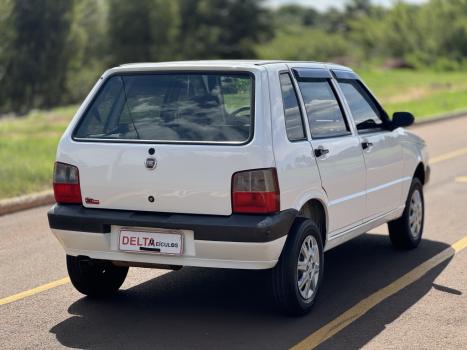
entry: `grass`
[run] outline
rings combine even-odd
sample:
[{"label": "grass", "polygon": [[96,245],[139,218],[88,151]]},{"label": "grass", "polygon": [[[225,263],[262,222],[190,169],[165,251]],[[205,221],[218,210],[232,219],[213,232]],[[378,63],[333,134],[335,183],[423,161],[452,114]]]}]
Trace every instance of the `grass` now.
[{"label": "grass", "polygon": [[[34,111],[25,117],[17,118],[8,117],[0,120],[0,199],[6,198],[51,188],[51,178],[57,143],[60,137],[76,110],[77,106],[59,107],[49,111]],[[387,71],[379,70],[358,72],[381,101],[390,114],[396,111],[411,111],[418,120],[427,118],[431,116],[457,110],[467,109],[467,72],[441,72],[398,70]],[[230,101],[231,105],[240,107],[244,104],[243,99]]]},{"label": "grass", "polygon": [[0,199],[43,190],[51,188],[51,177],[57,144],[60,137],[77,108],[76,106],[58,108],[47,112],[31,112],[28,116],[20,118],[8,118],[0,119]]},{"label": "grass", "polygon": [[358,71],[361,77],[382,103],[389,115],[397,111],[410,111],[418,120],[428,118],[448,112],[467,109],[467,72],[440,72],[428,71],[394,70],[389,71],[381,70],[374,70],[372,71]]}]

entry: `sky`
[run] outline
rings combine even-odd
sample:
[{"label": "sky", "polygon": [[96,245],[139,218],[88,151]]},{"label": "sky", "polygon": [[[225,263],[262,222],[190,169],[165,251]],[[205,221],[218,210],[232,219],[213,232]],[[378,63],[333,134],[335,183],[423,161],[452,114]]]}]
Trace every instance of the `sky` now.
[{"label": "sky", "polygon": [[[269,4],[270,4],[274,7],[280,6],[286,4],[299,4],[305,6],[310,6],[322,11],[328,9],[329,7],[333,7],[342,8],[347,1],[345,0],[268,0]],[[390,6],[395,0],[372,0],[373,3],[382,5],[386,6]],[[405,2],[412,3],[423,3],[427,0],[405,0]]]}]

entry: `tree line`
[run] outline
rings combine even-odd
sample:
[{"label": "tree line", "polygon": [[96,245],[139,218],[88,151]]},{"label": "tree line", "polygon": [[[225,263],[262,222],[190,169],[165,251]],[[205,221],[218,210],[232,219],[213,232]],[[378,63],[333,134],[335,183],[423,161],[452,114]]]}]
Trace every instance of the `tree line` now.
[{"label": "tree line", "polygon": [[412,68],[425,68],[441,70],[458,70],[467,68],[467,0],[430,0],[423,4],[408,4],[397,0],[390,8],[374,5],[368,0],[355,0],[347,3],[343,10],[331,9],[324,13],[319,13],[312,9],[304,9],[298,6],[288,6],[278,9],[276,17],[283,19],[275,32],[275,37],[265,45],[260,45],[258,49],[260,56],[269,57],[280,49],[282,58],[323,60],[332,59],[355,65],[378,65],[388,61],[397,66]]},{"label": "tree line", "polygon": [[466,66],[467,48],[467,0],[433,0],[421,5],[411,5],[400,2],[389,8],[374,5],[368,0],[350,0],[343,9],[332,8],[324,12],[295,5],[271,9],[264,0],[140,0],[136,2],[121,0],[0,0],[0,115],[7,113],[24,114],[32,108],[46,108],[80,101],[87,93],[92,85],[106,68],[124,63],[189,59],[242,58],[317,60],[329,60],[356,65],[378,65],[391,60],[399,65],[413,68],[428,67],[438,69],[462,69]]}]

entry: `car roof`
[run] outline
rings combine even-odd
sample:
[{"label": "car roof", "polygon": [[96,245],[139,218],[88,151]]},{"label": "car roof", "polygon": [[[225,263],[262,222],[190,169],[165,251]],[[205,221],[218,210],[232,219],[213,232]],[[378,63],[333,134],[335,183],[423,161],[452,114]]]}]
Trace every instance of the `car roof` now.
[{"label": "car roof", "polygon": [[146,69],[175,68],[187,68],[210,67],[241,68],[252,68],[262,66],[266,67],[269,65],[279,64],[283,63],[292,66],[300,65],[312,68],[322,68],[348,70],[353,71],[348,67],[332,63],[309,61],[272,60],[198,60],[196,61],[181,61],[159,62],[152,62],[130,63],[120,65],[117,69],[133,69],[131,70],[141,69],[148,70]]}]

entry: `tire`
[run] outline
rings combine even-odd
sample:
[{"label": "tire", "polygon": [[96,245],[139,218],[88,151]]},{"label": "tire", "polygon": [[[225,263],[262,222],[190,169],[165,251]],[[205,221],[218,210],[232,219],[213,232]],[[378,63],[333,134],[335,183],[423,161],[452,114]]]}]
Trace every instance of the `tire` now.
[{"label": "tire", "polygon": [[413,178],[406,202],[404,211],[402,215],[399,219],[392,221],[388,223],[389,235],[392,244],[396,249],[403,250],[415,249],[419,244],[422,238],[424,223],[424,207],[423,186],[421,182],[418,178]]},{"label": "tire", "polygon": [[123,283],[127,275],[129,268],[127,267],[114,266],[111,262],[67,255],[66,259],[68,272],[71,281],[74,287],[81,293],[91,297],[103,297],[112,295],[116,293]]},{"label": "tire", "polygon": [[[276,304],[283,313],[292,316],[299,316],[307,314],[311,309],[317,296],[323,275],[324,260],[322,240],[320,232],[317,226],[312,220],[304,218],[298,218],[290,231],[282,253],[277,264],[272,270],[273,297]],[[307,283],[305,283],[304,288],[299,288],[299,282],[307,280],[306,273],[314,277],[308,278],[310,287],[308,294],[306,293]],[[310,254],[311,257],[309,261],[303,253],[307,247],[311,247],[306,252],[315,250],[316,254]],[[305,262],[304,267],[305,271],[298,271],[298,265],[299,259]]]}]

